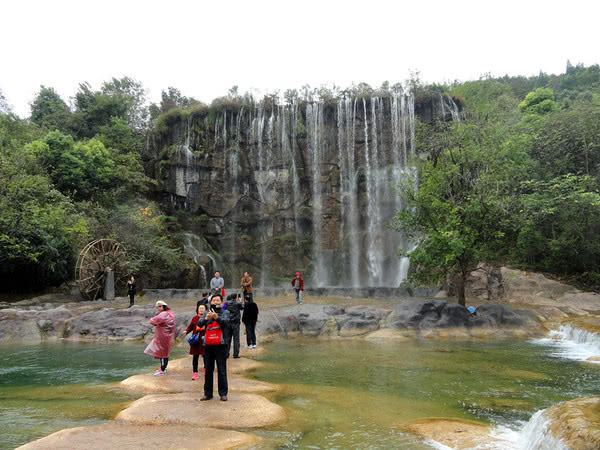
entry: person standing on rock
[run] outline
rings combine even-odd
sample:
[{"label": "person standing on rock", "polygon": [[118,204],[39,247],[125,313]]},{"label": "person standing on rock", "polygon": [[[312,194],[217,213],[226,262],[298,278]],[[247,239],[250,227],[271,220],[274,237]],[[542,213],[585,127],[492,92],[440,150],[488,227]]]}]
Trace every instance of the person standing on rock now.
[{"label": "person standing on rock", "polygon": [[240,329],[241,311],[244,310],[244,303],[240,302],[241,298],[236,298],[236,294],[232,294],[227,303],[227,310],[230,314],[229,331],[227,338],[227,357],[230,357],[231,344],[233,340],[233,358],[239,358],[240,342]]},{"label": "person standing on rock", "polygon": [[244,275],[241,280],[241,285],[243,293],[244,298],[249,298],[250,301],[254,300],[253,299],[252,282],[252,278],[250,277],[248,272],[244,272]]},{"label": "person standing on rock", "polygon": [[303,303],[302,295],[303,297],[304,285],[304,279],[300,276],[300,272],[296,272],[296,276],[295,277],[291,279],[291,284],[296,295],[296,299],[298,305]]},{"label": "person standing on rock", "polygon": [[147,346],[144,352],[160,360],[160,367],[153,375],[158,376],[166,375],[169,356],[175,334],[176,328],[175,315],[164,301],[158,300],[155,305],[159,313],[150,319],[150,325],[156,326],[155,336],[151,343]]},{"label": "person standing on rock", "polygon": [[202,304],[199,304],[196,310],[197,314],[192,318],[190,323],[186,329],[184,334],[192,333],[194,335],[198,335],[199,338],[197,343],[190,345],[189,355],[193,355],[192,363],[193,369],[192,381],[196,380],[198,377],[198,365],[199,357],[205,355],[205,350],[202,341],[202,336],[204,333],[204,327],[197,327],[197,323],[206,311],[206,305]]},{"label": "person standing on rock", "polygon": [[[227,401],[228,390],[227,371],[226,367],[227,361],[227,346],[223,336],[223,330],[229,326],[230,315],[229,311],[222,309],[222,297],[217,294],[212,297],[210,303],[210,308],[197,323],[197,327],[205,327],[205,372],[204,395],[201,399],[202,402],[213,398],[214,368],[216,362],[218,374],[218,390],[221,401]],[[220,334],[220,339],[216,342],[212,342],[212,338]]]},{"label": "person standing on rock", "polygon": [[130,298],[130,301],[129,308],[133,306],[134,306],[134,299],[136,292],[136,286],[135,279],[133,275],[131,275],[130,278],[127,283],[128,290],[128,294]]},{"label": "person standing on rock", "polygon": [[242,322],[244,323],[246,331],[247,348],[256,348],[256,334],[255,329],[258,318],[259,310],[257,305],[252,299],[244,298],[245,304],[244,311],[242,317]]},{"label": "person standing on rock", "polygon": [[212,295],[218,294],[223,298],[225,294],[224,293],[224,279],[220,276],[220,272],[216,271],[218,272],[215,272],[214,276],[211,280],[210,284],[211,292]]}]

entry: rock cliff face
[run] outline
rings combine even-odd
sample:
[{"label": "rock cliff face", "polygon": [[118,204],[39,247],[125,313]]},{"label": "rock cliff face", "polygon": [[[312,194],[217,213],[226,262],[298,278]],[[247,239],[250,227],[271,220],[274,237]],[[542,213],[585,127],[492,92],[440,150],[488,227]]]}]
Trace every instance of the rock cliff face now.
[{"label": "rock cliff face", "polygon": [[393,188],[411,175],[411,158],[418,154],[415,144],[415,119],[426,121],[459,119],[459,109],[450,97],[434,94],[416,99],[410,96],[346,98],[329,102],[294,103],[289,105],[261,104],[233,104],[187,111],[174,110],[163,116],[149,140],[145,157],[146,173],[158,181],[154,195],[169,212],[180,217],[190,232],[184,240],[187,250],[207,276],[216,266],[229,278],[237,279],[248,269],[257,281],[265,284],[299,270],[310,277],[313,286],[398,286],[406,276],[408,262],[396,256],[397,248],[409,246],[399,234],[388,229],[385,225],[402,206]]}]

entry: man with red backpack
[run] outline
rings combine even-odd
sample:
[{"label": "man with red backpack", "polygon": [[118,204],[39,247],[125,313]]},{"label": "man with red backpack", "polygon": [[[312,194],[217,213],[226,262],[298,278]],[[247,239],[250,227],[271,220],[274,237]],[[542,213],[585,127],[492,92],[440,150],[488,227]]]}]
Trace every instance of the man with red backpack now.
[{"label": "man with red backpack", "polygon": [[197,323],[198,327],[205,327],[204,343],[205,349],[205,368],[206,370],[204,388],[204,395],[201,399],[202,402],[213,398],[213,385],[215,360],[217,365],[218,377],[218,390],[221,401],[227,401],[228,389],[226,361],[227,363],[227,347],[225,331],[229,324],[230,319],[230,315],[229,311],[222,309],[222,297],[218,294],[212,296],[209,309]]}]

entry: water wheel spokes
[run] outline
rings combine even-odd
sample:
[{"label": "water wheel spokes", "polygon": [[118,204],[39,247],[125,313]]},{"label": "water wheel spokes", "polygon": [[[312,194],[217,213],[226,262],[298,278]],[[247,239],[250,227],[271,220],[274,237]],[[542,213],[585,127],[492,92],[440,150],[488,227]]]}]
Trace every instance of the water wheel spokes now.
[{"label": "water wheel spokes", "polygon": [[95,300],[103,295],[106,270],[109,268],[115,273],[115,285],[124,284],[127,278],[127,254],[124,248],[118,241],[110,239],[100,239],[88,243],[80,252],[76,265],[75,277],[80,291],[83,297],[90,300]]}]

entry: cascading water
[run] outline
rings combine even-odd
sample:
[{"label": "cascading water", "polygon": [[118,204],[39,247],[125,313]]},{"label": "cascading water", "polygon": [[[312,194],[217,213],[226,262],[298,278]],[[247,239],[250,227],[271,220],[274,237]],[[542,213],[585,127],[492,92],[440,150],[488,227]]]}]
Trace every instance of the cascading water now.
[{"label": "cascading water", "polygon": [[547,338],[543,339],[539,339],[532,341],[537,344],[550,346],[553,350],[552,354],[557,357],[579,361],[586,361],[600,364],[600,360],[595,360],[600,357],[600,335],[568,325],[561,325],[559,329],[550,331]]},{"label": "cascading water", "polygon": [[[396,249],[411,245],[385,226],[403,206],[394,188],[412,174],[411,156],[415,155],[415,108],[413,98],[407,94],[379,97],[344,97],[335,106],[325,102],[307,102],[302,108],[297,101],[284,105],[261,103],[239,108],[225,108],[209,118],[203,116],[201,122],[192,122],[191,114],[177,130],[177,154],[171,165],[171,191],[177,198],[171,197],[173,207],[193,208],[201,205],[203,213],[216,218],[214,235],[211,245],[223,254],[233,276],[237,277],[236,261],[245,261],[261,272],[261,285],[284,264],[292,274],[295,268],[310,267],[310,286],[384,286],[397,287],[407,277],[409,259],[396,257]],[[222,185],[222,201],[217,207],[202,198],[202,189],[209,184],[208,189]],[[449,97],[443,95],[441,114],[458,119],[458,109]],[[244,234],[242,245],[255,256],[244,260],[243,250],[237,248],[240,234]],[[280,240],[287,233],[293,233],[295,238]],[[279,248],[280,242],[286,245],[285,252]],[[204,134],[198,135],[199,124]],[[213,211],[223,211],[221,217]],[[311,241],[305,241],[308,232]]]},{"label": "cascading water", "polygon": [[[184,250],[192,257],[195,263],[199,268],[198,288],[205,288],[209,286],[208,270],[212,270],[218,267],[215,258],[208,252],[205,249],[206,243],[199,237],[191,233],[182,233]],[[213,267],[208,267],[211,263]]]},{"label": "cascading water", "polygon": [[312,163],[312,173],[313,173],[311,190],[313,227],[312,234],[313,240],[312,251],[312,255],[314,266],[313,272],[314,282],[318,287],[327,284],[327,272],[323,256],[322,233],[323,207],[321,177],[321,167],[322,159],[321,152],[322,148],[321,135],[321,129],[323,122],[323,111],[322,104],[318,103],[308,103],[306,109],[306,116],[308,136],[308,143],[309,153]]}]

